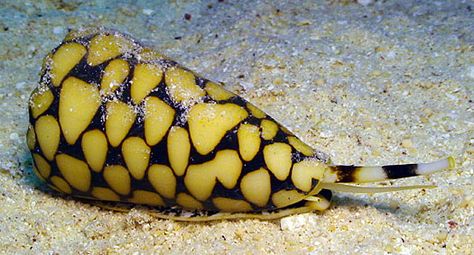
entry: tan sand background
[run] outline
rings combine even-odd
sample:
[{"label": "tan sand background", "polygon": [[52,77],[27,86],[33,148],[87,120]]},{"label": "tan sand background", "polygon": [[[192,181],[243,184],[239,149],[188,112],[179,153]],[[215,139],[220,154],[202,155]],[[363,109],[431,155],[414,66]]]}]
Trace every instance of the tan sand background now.
[{"label": "tan sand background", "polygon": [[[276,4],[271,1],[109,1],[56,0],[52,1],[10,1],[0,2],[0,106],[0,253],[11,254],[226,254],[473,254],[474,248],[474,145],[474,118],[472,96],[474,89],[474,22],[472,1],[330,1],[294,1]],[[31,173],[31,159],[25,144],[28,96],[38,81],[42,58],[62,40],[68,29],[91,25],[100,25],[126,32],[208,78],[226,83],[226,88],[239,94],[260,107],[297,134],[310,145],[329,154],[335,163],[366,165],[427,162],[454,155],[458,165],[455,170],[383,184],[405,185],[428,184],[437,185],[438,189],[409,191],[371,195],[336,194],[332,207],[327,212],[298,215],[274,221],[241,220],[206,223],[182,223],[158,219],[137,208],[125,214],[107,210],[44,190]]]}]

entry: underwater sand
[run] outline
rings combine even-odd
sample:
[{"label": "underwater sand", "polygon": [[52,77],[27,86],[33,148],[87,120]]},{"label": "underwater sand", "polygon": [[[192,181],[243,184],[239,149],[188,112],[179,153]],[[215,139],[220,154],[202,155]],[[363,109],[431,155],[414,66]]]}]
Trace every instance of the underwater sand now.
[{"label": "underwater sand", "polygon": [[[269,1],[244,2],[226,1],[172,1],[160,4],[155,1],[117,1],[114,5],[98,1],[10,1],[0,4],[0,161],[0,254],[72,254],[79,253],[102,254],[114,253],[125,254],[224,254],[352,254],[474,254],[474,113],[473,109],[474,75],[474,5],[472,1],[380,1],[365,6],[352,1],[314,1],[274,4]],[[25,144],[28,96],[38,81],[42,58],[62,40],[68,29],[92,24],[113,28],[130,34],[207,78],[226,83],[226,88],[243,96],[277,119],[310,145],[328,154],[336,164],[362,164],[366,165],[427,162],[453,155],[459,165],[454,169],[429,176],[382,183],[397,185],[438,185],[436,189],[418,190],[369,195],[336,194],[332,207],[325,212],[297,215],[274,221],[240,220],[205,223],[183,223],[158,219],[137,208],[125,213],[101,209],[91,204],[58,195],[45,189],[31,173],[31,159]]]}]

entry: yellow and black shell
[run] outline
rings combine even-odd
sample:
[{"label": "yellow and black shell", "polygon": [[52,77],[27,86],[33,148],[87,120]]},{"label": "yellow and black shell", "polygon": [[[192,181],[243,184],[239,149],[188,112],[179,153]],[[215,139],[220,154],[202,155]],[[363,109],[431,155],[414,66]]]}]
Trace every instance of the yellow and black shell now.
[{"label": "yellow and black shell", "polygon": [[[40,84],[31,97],[28,142],[39,175],[54,189],[75,196],[102,200],[121,201],[167,207],[177,205],[190,209],[203,209],[217,211],[254,211],[280,208],[287,205],[286,200],[299,193],[304,195],[311,191],[322,177],[326,166],[315,154],[313,150],[280,125],[272,118],[242,98],[224,89],[218,84],[198,76],[175,62],[144,47],[129,37],[116,32],[97,30],[93,32],[73,32],[46,58]],[[321,169],[308,173],[308,167]]]},{"label": "yellow and black shell", "polygon": [[325,159],[266,114],[242,98],[226,90],[220,85],[199,76],[170,59],[143,46],[129,36],[113,31],[101,29],[70,32],[63,42],[45,58],[39,87],[31,94],[29,113],[30,124],[27,135],[27,144],[32,153],[35,173],[53,189],[73,196],[104,201],[118,201],[167,208],[181,208],[222,212],[244,212],[304,207],[314,210],[322,210],[328,208],[331,192],[323,188],[322,183],[375,181],[429,173],[428,169],[441,169],[453,165],[453,159],[424,166],[424,172],[419,170],[421,165],[411,165],[376,167],[330,166]]}]

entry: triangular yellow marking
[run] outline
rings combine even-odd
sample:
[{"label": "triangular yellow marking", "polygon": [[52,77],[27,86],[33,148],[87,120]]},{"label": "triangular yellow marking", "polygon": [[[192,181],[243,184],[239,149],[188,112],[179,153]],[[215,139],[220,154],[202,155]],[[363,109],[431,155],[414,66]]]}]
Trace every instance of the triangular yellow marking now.
[{"label": "triangular yellow marking", "polygon": [[220,105],[222,104],[208,104],[202,103],[194,106],[189,113],[188,121],[192,143],[200,154],[205,155],[212,151],[217,145],[228,131],[234,127],[247,117],[248,113],[240,106],[231,103]]},{"label": "triangular yellow marking", "polygon": [[59,120],[64,136],[69,144],[74,144],[80,135],[90,124],[101,102],[99,92],[96,86],[87,83],[74,77],[68,77],[63,83],[63,87],[60,94],[59,107]]}]

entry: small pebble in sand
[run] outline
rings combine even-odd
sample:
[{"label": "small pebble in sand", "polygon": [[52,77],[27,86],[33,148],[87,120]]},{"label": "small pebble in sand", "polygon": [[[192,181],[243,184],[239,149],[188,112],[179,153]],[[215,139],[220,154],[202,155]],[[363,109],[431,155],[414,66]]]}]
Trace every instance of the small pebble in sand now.
[{"label": "small pebble in sand", "polygon": [[64,28],[59,26],[57,26],[53,28],[53,33],[57,35],[62,34],[64,30]]},{"label": "small pebble in sand", "polygon": [[9,137],[11,140],[18,140],[19,139],[19,135],[18,134],[14,132],[15,133],[11,133]]},{"label": "small pebble in sand", "polygon": [[396,53],[393,51],[389,51],[386,56],[388,59],[394,59],[396,57]]},{"label": "small pebble in sand", "polygon": [[154,11],[151,9],[144,9],[143,8],[142,13],[148,16],[150,16]]},{"label": "small pebble in sand", "polygon": [[366,6],[373,3],[375,1],[371,0],[357,0],[358,3],[364,6]]},{"label": "small pebble in sand", "polygon": [[294,231],[299,228],[307,224],[307,220],[305,216],[303,215],[294,215],[296,216],[292,216],[281,219],[280,224],[281,229],[285,231]]}]

